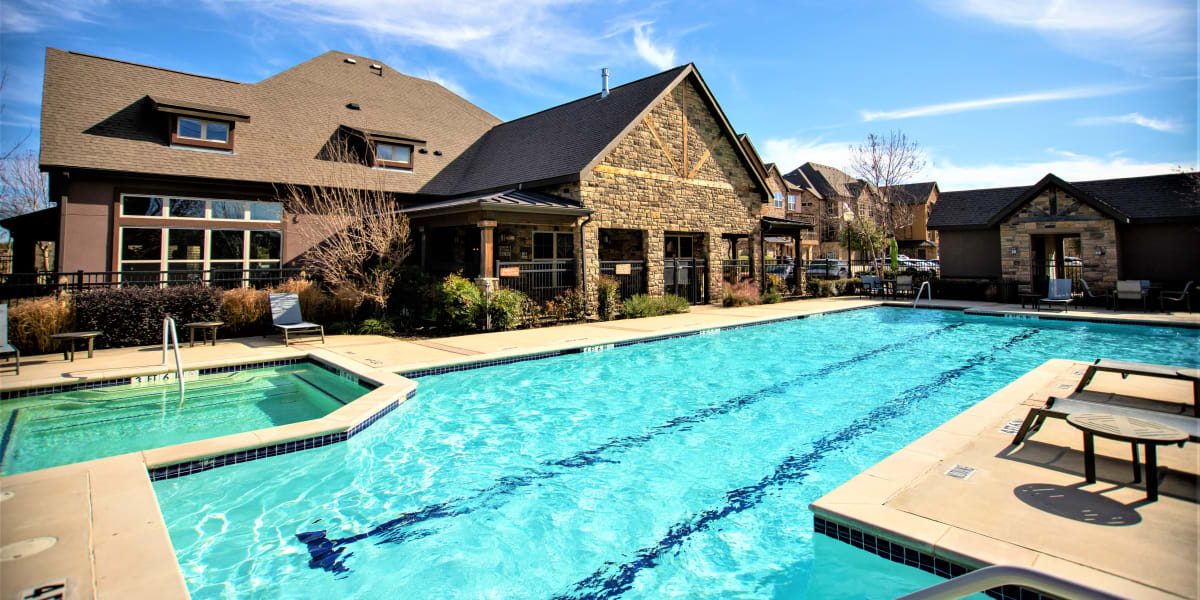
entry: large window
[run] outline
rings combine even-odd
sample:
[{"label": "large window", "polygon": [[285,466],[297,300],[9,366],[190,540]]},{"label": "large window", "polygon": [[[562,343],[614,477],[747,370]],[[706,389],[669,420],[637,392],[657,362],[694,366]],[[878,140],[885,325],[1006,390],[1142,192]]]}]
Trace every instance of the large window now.
[{"label": "large window", "polygon": [[282,232],[277,230],[256,230],[120,227],[120,268],[123,278],[138,281],[162,280],[161,273],[166,272],[165,280],[172,282],[206,279],[206,271],[211,271],[211,281],[241,282],[256,270],[273,269],[280,267]]},{"label": "large window", "polygon": [[533,250],[533,260],[561,260],[574,258],[574,232],[535,232],[533,238],[534,245]]},{"label": "large window", "polygon": [[209,148],[231,150],[233,142],[233,123],[228,121],[218,121],[182,116],[177,116],[171,134],[171,143]]},{"label": "large window", "polygon": [[122,195],[121,216],[136,217],[158,217],[195,219],[278,222],[282,220],[282,204],[274,202],[262,202],[134,195]]}]

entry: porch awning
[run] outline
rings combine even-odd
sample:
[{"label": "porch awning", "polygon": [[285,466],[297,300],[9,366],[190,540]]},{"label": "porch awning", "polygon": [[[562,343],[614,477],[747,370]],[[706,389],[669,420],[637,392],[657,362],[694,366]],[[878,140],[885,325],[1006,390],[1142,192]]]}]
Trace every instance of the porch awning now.
[{"label": "porch awning", "polygon": [[401,211],[412,218],[470,212],[478,210],[525,213],[585,216],[592,213],[592,209],[586,208],[574,201],[546,194],[511,189],[501,192],[457,198],[406,208]]},{"label": "porch awning", "polygon": [[789,237],[770,236],[765,238],[765,242],[769,243],[784,244],[788,244],[792,243],[793,239]]},{"label": "porch awning", "polygon": [[795,234],[815,229],[814,225],[805,221],[774,217],[769,217],[763,216],[760,221],[764,234]]}]

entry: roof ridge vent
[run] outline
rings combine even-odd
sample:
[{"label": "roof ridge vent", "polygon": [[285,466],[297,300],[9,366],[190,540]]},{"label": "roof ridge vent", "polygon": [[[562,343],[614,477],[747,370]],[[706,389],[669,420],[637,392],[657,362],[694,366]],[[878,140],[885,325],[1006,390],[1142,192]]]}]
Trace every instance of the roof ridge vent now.
[{"label": "roof ridge vent", "polygon": [[348,64],[356,64],[357,60],[356,59],[348,57],[344,59],[344,62]]},{"label": "roof ridge vent", "polygon": [[375,63],[377,64],[371,64],[369,68],[373,71],[377,71],[377,73],[381,78],[383,75],[383,70],[381,64]]}]

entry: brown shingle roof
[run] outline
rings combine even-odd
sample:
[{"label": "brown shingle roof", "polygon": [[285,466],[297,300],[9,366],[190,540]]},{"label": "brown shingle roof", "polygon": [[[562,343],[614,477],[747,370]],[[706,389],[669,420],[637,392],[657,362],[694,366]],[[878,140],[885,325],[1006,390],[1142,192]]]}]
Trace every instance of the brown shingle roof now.
[{"label": "brown shingle roof", "polygon": [[[45,167],[70,167],[275,183],[318,184],[338,176],[380,176],[389,191],[415,193],[500,120],[434,82],[409,77],[383,65],[382,76],[368,66],[375,61],[333,50],[255,84],[238,83],[55,49],[47,49],[42,111],[41,164]],[[168,146],[165,119],[154,116],[149,96],[202,106],[231,107],[251,117],[235,126],[235,153],[195,152]],[[429,154],[416,154],[414,173],[374,171],[365,166],[329,162],[315,158],[341,125],[371,131],[397,131],[428,142]],[[360,110],[346,108],[347,103],[358,103]],[[345,58],[357,58],[357,64],[345,63]]]},{"label": "brown shingle roof", "polygon": [[925,182],[888,186],[889,196],[889,201],[899,204],[926,204],[937,186],[936,182]]}]

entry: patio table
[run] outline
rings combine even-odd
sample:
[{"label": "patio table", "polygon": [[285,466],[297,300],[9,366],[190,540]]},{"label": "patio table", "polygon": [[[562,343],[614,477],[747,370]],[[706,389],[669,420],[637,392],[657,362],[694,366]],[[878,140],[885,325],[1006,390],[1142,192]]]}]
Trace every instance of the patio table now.
[{"label": "patio table", "polygon": [[1075,413],[1067,416],[1067,423],[1083,432],[1084,440],[1085,478],[1088,483],[1096,483],[1095,464],[1094,436],[1131,443],[1132,449],[1132,459],[1135,483],[1141,482],[1141,466],[1138,454],[1138,444],[1144,445],[1146,458],[1145,466],[1146,478],[1147,500],[1156,501],[1158,497],[1158,480],[1156,450],[1157,445],[1179,444],[1181,447],[1188,439],[1188,434],[1176,428],[1157,422],[1138,418],[1096,413]]},{"label": "patio table", "polygon": [[217,329],[225,323],[221,321],[209,321],[207,322],[194,322],[185,324],[184,327],[189,330],[189,347],[194,347],[195,331],[200,328],[202,335],[202,345],[206,344],[211,333],[211,345],[215,347],[215,342],[217,338]]},{"label": "patio table", "polygon": [[1028,292],[1022,292],[1018,294],[1020,299],[1022,308],[1025,308],[1025,304],[1029,301],[1031,308],[1036,310],[1040,310],[1039,301],[1042,298],[1043,294]]},{"label": "patio table", "polygon": [[50,335],[51,339],[63,341],[69,344],[63,348],[64,361],[68,359],[68,351],[70,362],[74,362],[76,346],[75,342],[79,340],[86,340],[87,346],[88,358],[93,358],[94,343],[94,339],[103,333],[100,331],[82,331],[80,332],[68,332]]}]

